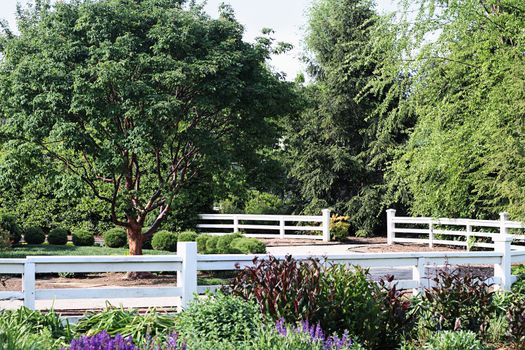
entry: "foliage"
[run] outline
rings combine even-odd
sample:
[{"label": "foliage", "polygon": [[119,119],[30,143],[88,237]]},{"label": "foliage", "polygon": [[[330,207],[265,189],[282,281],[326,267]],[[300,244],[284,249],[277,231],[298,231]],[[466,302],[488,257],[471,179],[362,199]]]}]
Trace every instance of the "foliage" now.
[{"label": "foliage", "polygon": [[515,219],[525,218],[525,206],[523,202],[525,177],[521,170],[525,165],[523,112],[525,72],[523,68],[524,33],[519,29],[524,27],[523,2],[519,0],[497,1],[451,1],[419,0],[405,2],[399,16],[392,16],[389,26],[397,50],[390,59],[384,61],[377,79],[377,87],[394,75],[400,83],[387,88],[392,91],[400,86],[405,86],[400,92],[406,96],[405,103],[417,116],[417,121],[406,145],[397,155],[389,173],[390,200],[408,205],[412,214],[436,217],[471,217],[488,218],[507,210]]},{"label": "foliage", "polygon": [[281,199],[276,195],[269,193],[253,190],[248,192],[248,197],[245,203],[244,208],[244,212],[248,214],[282,214],[285,208],[285,205]]},{"label": "foliage", "polygon": [[251,237],[240,237],[232,240],[230,247],[231,251],[239,252],[243,254],[262,254],[266,253],[266,245],[258,239]]},{"label": "foliage", "polygon": [[95,241],[93,233],[89,231],[81,229],[77,229],[72,231],[72,241],[75,246],[93,246]]},{"label": "foliage", "polygon": [[508,327],[506,337],[510,344],[512,344],[513,348],[519,350],[525,349],[525,296],[513,294],[511,300],[510,305],[507,306],[507,311],[506,318],[508,323]]},{"label": "foliage", "polygon": [[223,340],[236,342],[251,339],[255,334],[262,321],[261,315],[258,307],[253,302],[244,300],[238,297],[218,293],[214,295],[209,295],[207,299],[203,300],[196,300],[178,316],[176,329],[182,337],[189,340],[192,338],[204,338],[208,340]]},{"label": "foliage", "polygon": [[[69,350],[82,350],[86,349],[99,350],[139,350],[139,348],[133,344],[131,337],[125,338],[120,335],[116,335],[115,337],[111,337],[106,331],[103,331],[93,336],[82,336],[76,339],[73,339],[70,345]],[[62,350],[66,350],[63,347]]]},{"label": "foliage", "polygon": [[177,248],[178,234],[174,232],[164,230],[158,232],[153,235],[152,242],[153,249],[173,252],[177,252]]},{"label": "foliage", "polygon": [[8,248],[11,246],[11,236],[9,232],[0,226],[0,250]]},{"label": "foliage", "polygon": [[118,248],[125,247],[127,244],[128,239],[127,238],[127,234],[125,230],[124,229],[115,227],[105,232],[103,235],[104,242],[105,246],[112,248]]},{"label": "foliage", "polygon": [[278,138],[275,119],[287,113],[287,103],[291,95],[290,86],[269,70],[265,62],[273,51],[271,38],[265,35],[253,43],[243,42],[243,28],[236,20],[230,7],[221,7],[219,19],[211,19],[197,3],[177,0],[153,1],[102,0],[98,1],[49,2],[38,1],[39,6],[20,8],[17,20],[18,33],[14,35],[7,27],[0,38],[2,58],[0,65],[0,112],[4,119],[0,132],[12,149],[28,147],[26,162],[47,163],[50,175],[63,185],[63,190],[73,192],[80,187],[86,188],[101,202],[105,218],[128,230],[130,254],[142,254],[142,227],[150,226],[146,236],[153,234],[182,201],[187,204],[192,181],[212,177],[220,183],[222,174],[231,172],[232,162],[246,172],[255,171],[266,159],[262,150],[275,148]]},{"label": "foliage", "polygon": [[60,228],[54,228],[49,231],[47,238],[48,243],[52,245],[66,245],[68,241],[68,232],[66,229]]},{"label": "foliage", "polygon": [[11,214],[4,211],[0,211],[0,226],[10,234],[11,244],[16,244],[20,241],[21,237],[21,230],[18,224],[15,216]]},{"label": "foliage", "polygon": [[460,331],[456,332],[450,331],[441,331],[433,334],[428,340],[423,349],[428,350],[486,350],[487,348],[476,338],[476,334],[472,332],[468,331]]},{"label": "foliage", "polygon": [[303,319],[313,319],[319,308],[319,295],[321,291],[321,266],[317,260],[313,260],[297,262],[290,255],[281,261],[271,256],[264,260],[254,259],[254,266],[244,268],[238,272],[232,281],[230,287],[232,294],[248,300],[256,301],[262,312],[275,320],[281,318],[293,322]]},{"label": "foliage", "polygon": [[217,254],[217,246],[219,239],[220,236],[210,236],[206,241],[206,249],[205,254]]},{"label": "foliage", "polygon": [[197,233],[193,231],[184,231],[179,233],[178,234],[178,241],[181,242],[191,242],[196,241],[197,235]]},{"label": "foliage", "polygon": [[231,234],[219,236],[218,241],[217,239],[216,249],[215,253],[220,254],[225,254],[236,253],[240,252],[232,248],[232,241],[243,236],[239,233],[234,233],[232,234]]},{"label": "foliage", "polygon": [[206,246],[207,244],[208,239],[213,236],[206,234],[199,234],[196,238],[195,240],[197,244],[197,247],[198,253],[202,254],[206,254],[207,250]]},{"label": "foliage", "polygon": [[113,336],[119,334],[125,338],[130,337],[138,344],[144,344],[146,340],[152,337],[160,337],[160,340],[170,336],[175,326],[175,319],[171,316],[158,312],[154,309],[149,309],[145,314],[140,315],[137,310],[126,310],[122,308],[116,308],[108,304],[106,308],[101,312],[89,312],[82,318],[78,322],[75,329],[78,334],[84,334],[88,336],[92,336],[104,331]]},{"label": "foliage", "polygon": [[22,307],[15,310],[4,310],[0,311],[0,344],[3,350],[26,350],[49,349],[54,349],[58,348],[60,344],[70,340],[71,335],[71,331],[68,324],[64,324],[58,315],[52,310],[46,314]]},{"label": "foliage", "polygon": [[46,238],[44,231],[40,227],[30,226],[31,227],[26,227],[24,230],[24,241],[28,244],[43,244]]},{"label": "foliage", "polygon": [[438,270],[435,277],[431,279],[435,286],[430,288],[425,289],[423,296],[423,311],[421,317],[424,326],[433,331],[450,330],[461,330],[470,331],[481,334],[486,333],[491,318],[495,312],[494,295],[494,290],[485,282],[483,277],[458,268],[453,270],[447,269]]},{"label": "foliage", "polygon": [[330,232],[331,240],[335,240],[340,241],[344,240],[348,237],[349,233],[350,225],[348,222],[342,221],[338,221],[336,222],[331,222],[330,225]]},{"label": "foliage", "polygon": [[342,333],[345,329],[362,341],[365,346],[373,348],[378,344],[382,335],[380,331],[381,323],[381,306],[379,296],[379,288],[376,283],[368,279],[368,271],[359,267],[349,268],[344,265],[336,264],[323,271],[320,278],[319,311],[315,314],[313,319],[318,321],[325,331]]}]

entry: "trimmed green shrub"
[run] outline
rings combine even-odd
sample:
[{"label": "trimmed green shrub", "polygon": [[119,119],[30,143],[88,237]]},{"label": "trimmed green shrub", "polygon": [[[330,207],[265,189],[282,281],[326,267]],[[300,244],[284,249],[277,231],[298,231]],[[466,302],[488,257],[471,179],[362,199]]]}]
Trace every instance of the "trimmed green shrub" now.
[{"label": "trimmed green shrub", "polygon": [[94,236],[94,234],[89,231],[81,229],[77,229],[72,232],[72,241],[75,246],[93,246],[95,241]]},{"label": "trimmed green shrub", "polygon": [[206,234],[201,234],[196,237],[197,248],[198,252],[202,254],[206,254],[207,252],[206,245],[209,238],[213,236]]},{"label": "trimmed green shrub", "polygon": [[472,332],[468,331],[458,331],[456,332],[450,331],[435,332],[428,340],[423,349],[428,350],[486,350],[487,348],[476,338],[476,334]]},{"label": "trimmed green shrub", "polygon": [[240,342],[255,336],[262,321],[262,316],[257,305],[252,302],[246,301],[238,297],[217,293],[208,299],[195,301],[178,316],[176,328],[183,339],[194,338],[204,338],[207,340],[215,340]]},{"label": "trimmed green shrub", "polygon": [[66,229],[60,228],[53,228],[49,233],[47,237],[48,243],[52,245],[66,245],[68,241],[68,232]]},{"label": "trimmed green shrub", "polygon": [[105,232],[103,236],[105,246],[112,248],[119,248],[124,247],[127,245],[128,241],[126,231],[122,228],[115,227]]},{"label": "trimmed green shrub", "polygon": [[266,245],[260,241],[255,238],[244,237],[234,239],[231,243],[231,250],[237,252],[244,254],[261,254],[266,253]]},{"label": "trimmed green shrub", "polygon": [[45,242],[45,234],[43,230],[39,227],[27,227],[24,231],[24,241],[28,244],[41,244]]},{"label": "trimmed green shrub", "polygon": [[189,231],[184,231],[179,233],[178,236],[178,241],[181,242],[191,242],[196,241],[197,235],[197,233],[193,231],[191,231],[187,230]]},{"label": "trimmed green shrub", "polygon": [[152,239],[152,243],[153,249],[157,250],[161,250],[173,252],[176,252],[177,248],[178,235],[177,233],[163,230],[154,234]]},{"label": "trimmed green shrub", "polygon": [[0,211],[0,227],[7,231],[10,236],[10,240],[11,244],[16,244],[20,242],[22,235],[21,229],[17,223],[16,216],[12,214],[8,213],[4,211]]},{"label": "trimmed green shrub", "polygon": [[0,250],[8,248],[11,246],[11,242],[10,235],[8,231],[1,227],[0,228]]},{"label": "trimmed green shrub", "polygon": [[216,253],[221,254],[230,254],[239,253],[239,251],[232,248],[231,244],[233,240],[234,240],[243,236],[239,233],[233,233],[235,234],[231,234],[220,236],[219,237],[217,241],[216,249]]},{"label": "trimmed green shrub", "polygon": [[332,240],[340,241],[345,239],[349,236],[350,223],[348,222],[350,218],[347,216],[341,216],[333,215],[330,220],[330,235]]},{"label": "trimmed green shrub", "polygon": [[205,254],[217,254],[217,244],[220,236],[212,236],[208,238],[206,242],[206,250]]}]

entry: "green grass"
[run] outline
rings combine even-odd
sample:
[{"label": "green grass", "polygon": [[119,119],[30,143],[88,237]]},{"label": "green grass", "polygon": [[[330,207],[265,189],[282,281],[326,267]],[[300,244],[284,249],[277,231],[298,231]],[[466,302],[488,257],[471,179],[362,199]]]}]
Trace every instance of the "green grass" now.
[{"label": "green grass", "polygon": [[[62,246],[58,246],[45,244],[39,245],[19,245],[7,250],[0,250],[0,258],[24,258],[27,256],[64,256],[71,255],[69,256],[96,255],[128,255],[128,248],[111,248],[98,246],[82,247],[77,247],[68,242],[68,245]],[[175,254],[170,252],[154,250],[143,250],[143,255],[154,255]]]}]

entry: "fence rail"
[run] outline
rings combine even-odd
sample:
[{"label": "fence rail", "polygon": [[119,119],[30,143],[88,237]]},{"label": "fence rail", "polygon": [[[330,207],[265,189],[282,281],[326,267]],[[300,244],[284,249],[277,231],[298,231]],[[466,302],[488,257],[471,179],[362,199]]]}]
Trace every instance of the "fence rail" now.
[{"label": "fence rail", "polygon": [[[390,208],[387,212],[387,240],[388,244],[401,243],[415,243],[428,244],[431,248],[435,244],[453,245],[466,247],[468,251],[472,247],[476,247],[494,249],[495,244],[494,238],[504,235],[508,235],[516,241],[524,241],[524,236],[508,234],[509,229],[525,229],[525,223],[508,220],[508,213],[500,213],[500,220],[453,219],[449,218],[413,217],[404,217],[396,216],[396,211]],[[512,249],[525,249],[517,245],[512,245]],[[495,232],[483,231],[487,228]],[[457,227],[460,229],[455,230],[450,227]],[[402,233],[404,237],[397,235]]]},{"label": "fence rail", "polygon": [[[265,215],[243,214],[199,214],[199,220],[208,222],[212,221],[214,223],[202,223],[197,225],[198,229],[209,234],[221,235],[239,232],[240,230],[261,231],[256,233],[252,232],[246,232],[244,236],[264,238],[294,238],[320,240],[327,242],[330,240],[330,232],[329,228],[330,222],[330,209],[324,209],[321,216],[286,215]],[[297,234],[291,234],[287,232],[321,232],[321,235]],[[320,225],[290,225],[290,223],[320,223]],[[266,231],[279,231],[279,234],[269,233]],[[270,224],[266,222],[275,223],[277,224]],[[212,230],[222,230],[219,232]]]},{"label": "fence rail", "polygon": [[[214,290],[221,286],[199,286],[197,282],[198,271],[229,271],[253,265],[254,258],[267,258],[269,255],[203,255],[197,254],[196,242],[178,242],[178,255],[156,256],[133,256],[37,257],[28,257],[24,259],[0,259],[0,270],[2,274],[22,274],[22,291],[0,291],[0,300],[23,300],[25,306],[34,309],[38,300],[89,299],[179,297],[181,308],[186,307],[196,293],[202,294],[207,290]],[[356,265],[368,268],[386,268],[391,270],[404,269],[411,274],[411,278],[394,280],[399,289],[412,289],[417,294],[431,283],[425,274],[428,268],[450,265],[494,265],[494,273],[490,280],[502,289],[508,290],[515,279],[511,274],[511,263],[525,262],[525,251],[511,251],[511,237],[506,235],[495,238],[494,251],[474,252],[423,252],[401,253],[353,253],[349,254],[316,256],[309,255],[293,256],[297,260],[304,260],[317,257],[324,264],[335,264]],[[174,287],[90,288],[37,289],[36,283],[36,273],[77,272],[109,272],[147,271],[177,271],[177,283]],[[277,256],[279,260],[285,256]]]}]

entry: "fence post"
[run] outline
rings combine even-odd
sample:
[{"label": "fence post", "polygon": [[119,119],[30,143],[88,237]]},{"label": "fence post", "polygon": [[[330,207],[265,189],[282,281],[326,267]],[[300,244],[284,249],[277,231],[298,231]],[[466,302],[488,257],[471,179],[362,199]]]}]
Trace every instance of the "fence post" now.
[{"label": "fence post", "polygon": [[193,299],[195,293],[197,293],[197,246],[196,242],[177,242],[177,255],[182,258],[182,266],[181,271],[177,271],[177,287],[182,288],[181,304],[179,308],[185,309]]},{"label": "fence post", "polygon": [[24,264],[23,282],[23,286],[24,306],[30,309],[35,310],[35,286],[36,274],[35,263],[26,261]]},{"label": "fence post", "polygon": [[329,242],[330,240],[330,209],[323,209],[322,212],[322,217],[323,241],[325,242]]},{"label": "fence post", "polygon": [[395,223],[393,222],[394,216],[395,218],[396,210],[394,209],[388,209],[387,211],[386,209],[387,215],[387,244],[390,245],[394,244],[394,238],[395,234],[394,231],[395,227]]},{"label": "fence post", "polygon": [[285,221],[283,217],[281,217],[279,222],[280,226],[279,231],[280,229],[280,239],[284,239],[285,237]]},{"label": "fence post", "polygon": [[234,233],[238,233],[239,231],[239,220],[237,215],[233,215],[233,231]]},{"label": "fence post", "polygon": [[507,233],[506,221],[508,221],[508,215],[510,215],[506,212],[501,212],[500,215],[500,234],[504,235],[508,234]]},{"label": "fence post", "polygon": [[511,289],[512,282],[511,259],[511,244],[514,237],[507,235],[495,235],[492,239],[494,243],[494,251],[502,253],[501,262],[500,264],[494,264],[494,276],[500,278],[499,290],[500,289],[507,291]]},{"label": "fence post", "polygon": [[423,279],[425,278],[426,266],[426,258],[422,257],[418,257],[417,265],[413,267],[413,278],[417,283],[417,287],[413,289],[413,296],[417,295],[421,293],[423,289]]}]

